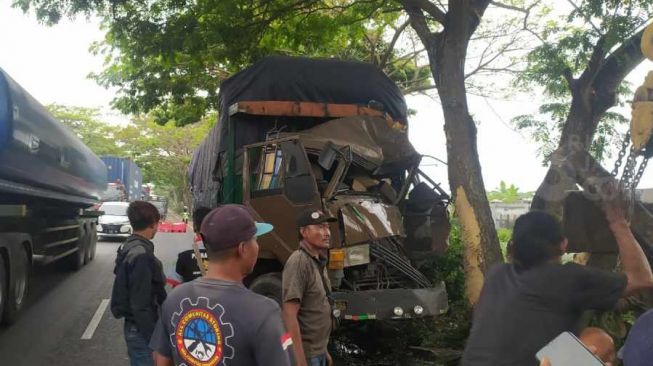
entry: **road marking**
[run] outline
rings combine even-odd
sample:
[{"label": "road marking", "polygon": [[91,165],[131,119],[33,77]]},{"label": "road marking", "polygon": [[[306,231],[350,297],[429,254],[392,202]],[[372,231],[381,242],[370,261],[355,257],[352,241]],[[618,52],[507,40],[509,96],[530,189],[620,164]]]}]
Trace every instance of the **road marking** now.
[{"label": "road marking", "polygon": [[99,324],[106,309],[109,304],[110,299],[103,299],[87,327],[85,331],[81,337],[82,340],[88,340],[92,339],[93,335]]}]

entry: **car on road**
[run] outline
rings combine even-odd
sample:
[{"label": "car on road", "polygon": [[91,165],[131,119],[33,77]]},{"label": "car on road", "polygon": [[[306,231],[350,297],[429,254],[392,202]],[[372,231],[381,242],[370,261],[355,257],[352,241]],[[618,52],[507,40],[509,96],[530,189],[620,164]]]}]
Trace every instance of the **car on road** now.
[{"label": "car on road", "polygon": [[129,202],[103,202],[98,211],[104,212],[99,218],[99,224],[97,228],[97,233],[100,238],[126,238],[132,234],[132,229],[127,214],[127,209],[129,205]]}]

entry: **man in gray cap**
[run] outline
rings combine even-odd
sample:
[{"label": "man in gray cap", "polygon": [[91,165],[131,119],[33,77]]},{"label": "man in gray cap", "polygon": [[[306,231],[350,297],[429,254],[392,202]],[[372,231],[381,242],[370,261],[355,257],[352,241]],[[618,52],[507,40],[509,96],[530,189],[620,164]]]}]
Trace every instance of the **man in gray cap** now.
[{"label": "man in gray cap", "polygon": [[329,336],[332,329],[331,306],[329,297],[330,293],[330,284],[326,270],[327,253],[330,243],[330,235],[329,222],[335,222],[335,218],[329,217],[319,210],[310,209],[301,213],[297,220],[297,224],[301,238],[299,249],[292,253],[284,266],[282,278],[283,317],[293,341],[296,360],[298,366],[323,366],[333,364],[327,349]]},{"label": "man in gray cap", "polygon": [[250,366],[257,365],[285,366],[291,365],[292,353],[292,340],[283,327],[279,306],[272,300],[249,291],[242,283],[243,278],[251,273],[257,260],[259,248],[256,237],[272,231],[272,225],[255,222],[246,207],[239,205],[223,205],[211,211],[203,220],[200,233],[208,253],[208,269],[205,276],[181,285],[172,291],[163,305],[161,315],[150,344],[154,351],[157,366],[182,365]]}]

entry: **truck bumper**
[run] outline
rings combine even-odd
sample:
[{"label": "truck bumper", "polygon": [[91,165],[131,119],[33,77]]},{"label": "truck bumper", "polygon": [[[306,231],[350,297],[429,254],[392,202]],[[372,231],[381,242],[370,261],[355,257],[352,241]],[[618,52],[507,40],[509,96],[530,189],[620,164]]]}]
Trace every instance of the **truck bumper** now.
[{"label": "truck bumper", "polygon": [[356,321],[372,319],[382,320],[387,319],[406,319],[440,315],[448,311],[448,299],[444,284],[442,282],[431,288],[413,289],[392,289],[351,292],[336,292],[332,293],[336,308],[339,312],[338,319]]},{"label": "truck bumper", "polygon": [[127,238],[132,234],[128,233],[121,233],[113,234],[115,233],[110,234],[101,232],[97,232],[98,237],[103,238],[113,239],[118,238]]}]

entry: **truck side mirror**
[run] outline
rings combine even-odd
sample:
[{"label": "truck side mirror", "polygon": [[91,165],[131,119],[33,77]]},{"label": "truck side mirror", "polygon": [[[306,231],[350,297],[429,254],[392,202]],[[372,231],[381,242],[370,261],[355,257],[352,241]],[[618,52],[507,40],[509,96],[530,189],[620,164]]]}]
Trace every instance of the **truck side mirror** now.
[{"label": "truck side mirror", "polygon": [[331,169],[337,157],[337,150],[334,144],[329,141],[318,157],[318,163],[323,169],[327,170]]}]

